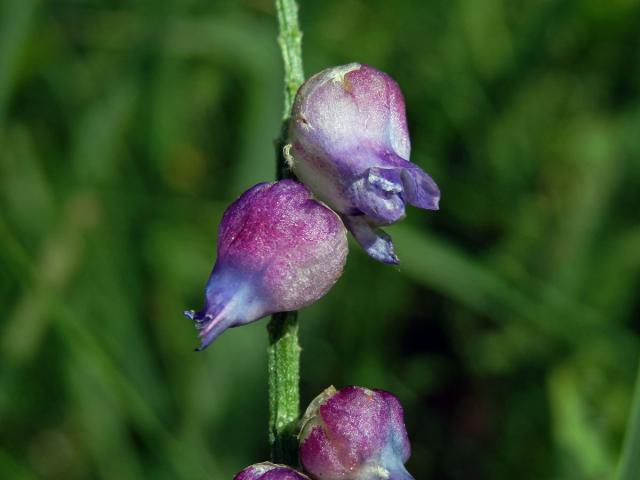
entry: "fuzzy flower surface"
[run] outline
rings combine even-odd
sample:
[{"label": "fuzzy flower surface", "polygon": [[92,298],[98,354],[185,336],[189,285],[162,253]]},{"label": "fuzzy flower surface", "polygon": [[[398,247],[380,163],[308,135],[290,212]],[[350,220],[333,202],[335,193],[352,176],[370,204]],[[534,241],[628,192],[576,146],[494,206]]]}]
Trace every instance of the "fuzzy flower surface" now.
[{"label": "fuzzy flower surface", "polygon": [[329,208],[311,197],[309,190],[301,183],[291,180],[257,184],[244,193],[225,211],[218,230],[217,259],[206,285],[204,307],[201,311],[185,311],[186,316],[195,321],[201,341],[198,351],[203,349],[228,328],[247,324],[275,312],[297,310],[313,303],[327,293],[342,273],[348,251],[346,231],[340,218]]},{"label": "fuzzy flower surface", "polygon": [[308,79],[297,92],[289,126],[289,143],[285,148],[285,156],[294,172],[314,193],[342,216],[346,226],[370,256],[385,263],[395,264],[399,262],[391,239],[379,226],[390,225],[404,218],[406,204],[436,211],[439,207],[440,192],[434,180],[419,167],[409,161],[410,143],[403,96],[397,83],[385,73],[366,65],[352,63],[326,69]]},{"label": "fuzzy flower surface", "polygon": [[233,480],[309,480],[308,477],[284,465],[278,465],[268,462],[256,464],[246,468],[236,475]]},{"label": "fuzzy flower surface", "polygon": [[351,386],[338,391],[332,387],[328,388],[311,403],[305,414],[301,431],[299,452],[302,465],[312,478],[319,480],[410,480],[414,479],[403,466],[410,456],[410,445],[404,423],[403,410],[396,396],[381,390],[373,390],[361,387]]}]

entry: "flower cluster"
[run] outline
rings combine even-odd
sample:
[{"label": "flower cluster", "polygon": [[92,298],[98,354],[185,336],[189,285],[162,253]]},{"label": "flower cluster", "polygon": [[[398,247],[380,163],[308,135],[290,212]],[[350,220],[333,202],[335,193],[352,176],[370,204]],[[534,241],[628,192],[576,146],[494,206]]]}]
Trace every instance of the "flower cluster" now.
[{"label": "flower cluster", "polygon": [[366,65],[354,63],[324,70],[313,76],[299,89],[294,102],[289,130],[289,142],[285,147],[285,157],[302,184],[292,180],[254,185],[227,209],[220,224],[218,235],[217,260],[206,286],[204,308],[199,311],[187,310],[184,315],[195,321],[201,338],[200,351],[227,329],[255,321],[273,312],[300,309],[321,298],[340,277],[346,260],[347,246],[344,224],[370,256],[385,263],[398,263],[391,238],[378,227],[392,224],[405,217],[406,203],[425,209],[437,209],[440,196],[437,185],[423,170],[409,161],[410,145],[404,101],[397,83],[386,74]]},{"label": "flower cluster", "polygon": [[233,480],[297,480],[310,478],[316,480],[414,480],[404,466],[410,455],[410,446],[404,422],[403,410],[397,398],[388,392],[353,386],[338,391],[332,386],[320,394],[309,406],[302,420],[299,450],[300,461],[308,477],[288,467],[264,463],[253,465],[240,472]]},{"label": "flower cluster", "polygon": [[[227,329],[253,322],[271,313],[296,310],[311,304],[325,295],[341,275],[347,258],[347,229],[370,256],[384,263],[398,264],[391,238],[378,227],[392,224],[404,218],[407,204],[437,211],[440,195],[437,184],[420,168],[409,161],[410,145],[403,97],[396,82],[387,75],[369,66],[354,63],[324,70],[311,78],[299,89],[294,102],[289,129],[289,142],[284,148],[285,159],[300,181],[288,180],[257,184],[241,195],[225,212],[218,229],[217,259],[206,285],[204,306],[200,311],[188,310],[185,315],[197,324],[201,351]],[[235,480],[413,480],[404,465],[411,453],[401,406],[397,398],[388,392],[358,387],[348,387],[338,391],[331,386],[310,404],[302,421],[299,438],[299,458],[305,474],[286,466],[266,462],[252,465],[236,475]]]}]

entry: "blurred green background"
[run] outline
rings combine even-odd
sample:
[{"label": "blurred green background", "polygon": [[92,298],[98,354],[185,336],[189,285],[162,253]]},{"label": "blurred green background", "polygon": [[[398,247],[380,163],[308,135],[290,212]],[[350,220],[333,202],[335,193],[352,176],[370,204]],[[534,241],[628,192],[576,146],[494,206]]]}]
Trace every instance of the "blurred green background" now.
[{"label": "blurred green background", "polygon": [[[405,93],[413,145],[412,160],[431,173],[444,193],[439,213],[411,209],[407,220],[389,229],[402,262],[398,268],[378,264],[353,247],[344,276],[326,298],[301,313],[302,395],[305,404],[328,385],[356,384],[388,389],[401,398],[414,451],[408,467],[417,479],[606,479],[615,470],[630,408],[640,341],[640,4],[634,0],[321,0],[300,2],[305,70],[308,75],[328,66],[359,60],[392,74]],[[0,391],[0,479],[229,479],[242,467],[267,458],[266,320],[228,331],[204,353],[195,354],[196,332],[181,311],[202,305],[202,289],[215,257],[215,232],[224,207],[250,185],[274,177],[274,148],[282,110],[282,72],[271,0],[1,0],[0,7]]]}]

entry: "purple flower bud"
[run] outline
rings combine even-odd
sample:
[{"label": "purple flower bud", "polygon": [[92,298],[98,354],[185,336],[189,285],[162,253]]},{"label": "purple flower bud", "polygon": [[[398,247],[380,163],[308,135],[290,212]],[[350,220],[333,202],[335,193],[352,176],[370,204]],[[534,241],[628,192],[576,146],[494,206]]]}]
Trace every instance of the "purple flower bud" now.
[{"label": "purple flower bud", "polygon": [[305,469],[314,479],[331,480],[412,480],[413,478],[406,470],[404,466],[410,455],[410,446],[405,427],[402,408],[397,398],[388,392],[352,386],[337,391],[332,386],[318,396],[309,406],[303,419],[303,425],[300,435],[300,460]]},{"label": "purple flower bud", "polygon": [[266,462],[262,463],[256,464],[246,468],[236,475],[233,480],[309,480],[308,477],[284,465],[278,465],[271,463]]},{"label": "purple flower bud", "polygon": [[398,264],[390,237],[377,227],[392,224],[405,217],[405,203],[426,209],[438,210],[440,194],[437,184],[423,170],[409,161],[410,143],[403,97],[397,83],[386,74],[366,65],[353,63],[324,70],[307,80],[299,90],[295,98],[289,130],[289,144],[285,148],[285,155],[298,178],[308,186],[314,193],[342,216],[345,224],[362,247],[374,258],[386,263]]},{"label": "purple flower bud", "polygon": [[339,217],[325,205],[313,199],[306,186],[292,180],[283,180],[278,182],[258,184],[247,191],[226,210],[219,226],[216,262],[205,289],[205,306],[200,312],[186,311],[185,315],[195,321],[201,338],[200,351],[207,346],[226,329],[249,323],[275,312],[296,310],[311,304],[326,294],[342,273],[348,249],[345,228]]}]

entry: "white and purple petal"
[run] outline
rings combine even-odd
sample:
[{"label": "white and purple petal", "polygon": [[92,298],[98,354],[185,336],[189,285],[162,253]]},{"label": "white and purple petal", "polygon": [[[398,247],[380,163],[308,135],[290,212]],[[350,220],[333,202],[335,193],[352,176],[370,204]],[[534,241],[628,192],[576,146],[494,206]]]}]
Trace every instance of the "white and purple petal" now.
[{"label": "white and purple petal", "polygon": [[347,221],[347,226],[359,242],[372,257],[387,263],[397,263],[397,256],[388,254],[390,238],[373,229],[378,226],[392,224],[404,218],[406,203],[420,208],[438,210],[440,193],[433,179],[417,166],[409,161],[410,143],[404,100],[398,84],[386,74],[366,65],[352,63],[327,69],[313,76],[299,89],[294,103],[289,131],[290,144],[286,146],[285,155],[295,173],[318,197],[345,218],[364,216],[368,229],[362,221]]},{"label": "white and purple petal", "polygon": [[357,387],[348,387],[338,391],[331,387],[312,402],[304,416],[300,439],[300,460],[306,471],[315,479],[332,480],[376,480],[381,479],[412,480],[411,475],[406,471],[404,464],[410,456],[410,447],[404,424],[402,409],[397,399],[388,392]]}]

